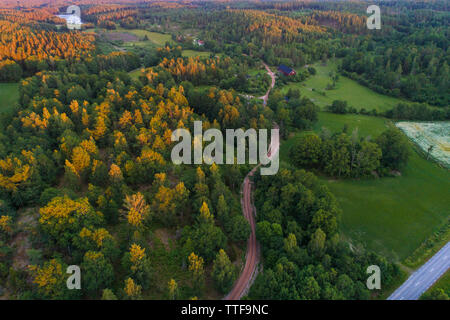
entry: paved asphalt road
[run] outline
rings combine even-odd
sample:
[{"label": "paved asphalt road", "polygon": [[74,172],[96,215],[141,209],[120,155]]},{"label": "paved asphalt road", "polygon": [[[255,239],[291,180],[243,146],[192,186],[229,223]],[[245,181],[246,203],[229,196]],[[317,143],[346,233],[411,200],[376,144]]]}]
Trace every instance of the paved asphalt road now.
[{"label": "paved asphalt road", "polygon": [[449,242],[420,268],[416,271],[393,293],[389,296],[388,300],[416,300],[441,277],[450,267],[450,242]]}]

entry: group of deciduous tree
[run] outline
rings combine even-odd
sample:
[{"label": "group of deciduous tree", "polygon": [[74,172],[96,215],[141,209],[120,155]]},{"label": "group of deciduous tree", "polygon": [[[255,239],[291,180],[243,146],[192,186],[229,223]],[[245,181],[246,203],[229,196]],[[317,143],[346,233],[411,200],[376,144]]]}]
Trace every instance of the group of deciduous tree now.
[{"label": "group of deciduous tree", "polygon": [[277,176],[269,177],[256,176],[256,187],[255,202],[258,214],[257,235],[262,247],[264,266],[264,272],[258,275],[249,293],[249,298],[260,299],[325,299],[329,300],[342,299],[369,299],[370,295],[366,287],[366,268],[374,263],[380,266],[383,282],[387,287],[399,274],[398,267],[373,253],[367,252],[354,253],[350,250],[347,243],[341,240],[338,230],[338,216],[340,212],[335,199],[326,186],[322,184],[314,174],[301,170],[288,170],[282,168]]}]

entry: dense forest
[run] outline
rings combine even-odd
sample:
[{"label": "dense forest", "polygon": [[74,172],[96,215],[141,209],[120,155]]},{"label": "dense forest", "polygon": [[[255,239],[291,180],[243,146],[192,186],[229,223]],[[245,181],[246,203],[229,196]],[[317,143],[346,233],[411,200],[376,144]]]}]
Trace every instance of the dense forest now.
[{"label": "dense forest", "polygon": [[[398,264],[368,249],[354,250],[343,237],[340,229],[342,210],[334,195],[322,181],[323,177],[341,179],[382,179],[399,176],[410,160],[409,142],[392,124],[374,137],[359,134],[358,130],[334,132],[324,128],[314,133],[321,111],[340,115],[362,113],[338,99],[323,109],[299,87],[318,72],[310,65],[337,62],[337,72],[377,92],[406,100],[372,116],[401,120],[449,120],[449,12],[444,1],[378,3],[385,13],[382,31],[376,35],[366,28],[366,6],[359,2],[172,1],[106,1],[101,6],[90,0],[75,1],[82,8],[83,29],[69,31],[60,15],[68,8],[64,1],[33,0],[18,8],[16,1],[0,0],[0,83],[18,83],[18,102],[7,112],[0,111],[0,294],[12,299],[220,299],[230,291],[240,272],[251,227],[241,210],[241,185],[251,165],[174,165],[171,160],[172,134],[178,127],[193,131],[194,121],[201,120],[205,129],[262,129],[279,128],[283,140],[299,132],[303,134],[288,150],[289,164],[284,163],[277,175],[269,177],[257,175],[252,179],[256,189],[254,199],[257,215],[256,235],[262,249],[263,272],[258,275],[246,298],[255,299],[368,299],[380,297],[365,287],[367,265],[380,265],[383,285],[390,288],[402,276]],[[68,290],[66,283],[68,265],[79,265],[83,271],[82,290]],[[277,73],[277,86],[270,92],[271,79],[262,63],[273,67],[283,65],[298,71],[293,77]],[[128,35],[134,41],[108,39],[104,35]],[[161,43],[150,40],[151,36],[162,38]]]}]

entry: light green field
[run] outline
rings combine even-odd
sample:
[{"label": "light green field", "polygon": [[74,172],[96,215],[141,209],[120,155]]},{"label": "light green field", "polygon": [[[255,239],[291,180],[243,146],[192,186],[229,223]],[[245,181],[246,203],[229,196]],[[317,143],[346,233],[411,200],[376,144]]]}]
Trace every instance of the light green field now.
[{"label": "light green field", "polygon": [[147,36],[150,41],[159,46],[163,46],[168,42],[173,43],[173,41],[171,37],[171,35],[167,34],[160,33],[147,31],[148,30],[136,29],[129,30],[125,29],[121,29],[121,31],[128,32],[133,34],[139,37],[142,37]]},{"label": "light green field", "polygon": [[129,72],[130,77],[135,80],[139,80],[138,79],[141,74],[141,72],[142,68],[139,68]]},{"label": "light green field", "polygon": [[198,56],[203,57],[210,57],[211,52],[207,51],[203,51],[187,50],[183,50],[182,52],[182,56],[185,57],[194,57]]},{"label": "light green field", "polygon": [[[341,226],[343,233],[346,237],[396,261],[401,261],[413,252],[450,214],[450,199],[447,194],[450,189],[450,172],[425,159],[417,153],[411,143],[411,155],[407,167],[402,170],[402,176],[393,178],[389,177],[355,180],[334,180],[326,177],[322,177],[336,197],[343,211]],[[319,116],[319,122],[314,129],[318,130],[323,126],[327,127],[332,131],[341,130],[345,123],[349,123],[349,133],[357,125],[362,136],[370,134],[375,137],[386,129],[387,121],[381,118],[356,115],[339,115],[321,112]],[[282,161],[289,161],[288,151],[298,134],[282,144],[280,156]]]},{"label": "light green field", "polygon": [[18,102],[19,96],[19,84],[17,83],[0,83],[0,113],[7,112],[8,112],[13,109],[14,105]]},{"label": "light green field", "polygon": [[[343,100],[347,101],[349,105],[359,110],[363,108],[370,112],[374,108],[378,111],[384,111],[389,109],[401,102],[406,102],[403,100],[379,94],[372,90],[359,84],[355,81],[341,75],[339,75],[339,79],[336,84],[336,88],[331,90],[325,90],[327,84],[332,82],[329,76],[330,71],[336,70],[336,65],[330,61],[324,66],[320,63],[312,65],[317,71],[316,75],[309,77],[304,83],[292,83],[282,88],[285,93],[290,88],[300,88],[301,94],[313,100],[318,106],[323,107],[329,105],[335,100]],[[313,88],[326,94],[325,97],[316,91],[312,91]]]}]

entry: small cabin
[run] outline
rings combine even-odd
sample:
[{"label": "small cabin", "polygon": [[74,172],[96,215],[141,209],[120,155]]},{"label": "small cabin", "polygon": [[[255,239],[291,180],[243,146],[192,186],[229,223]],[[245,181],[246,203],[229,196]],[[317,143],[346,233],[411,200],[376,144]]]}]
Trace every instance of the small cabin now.
[{"label": "small cabin", "polygon": [[200,46],[204,46],[205,42],[201,40],[197,39],[194,39],[193,42],[194,45]]},{"label": "small cabin", "polygon": [[296,71],[295,70],[284,65],[280,65],[278,68],[278,71],[282,73],[286,76],[291,76],[296,75]]}]

